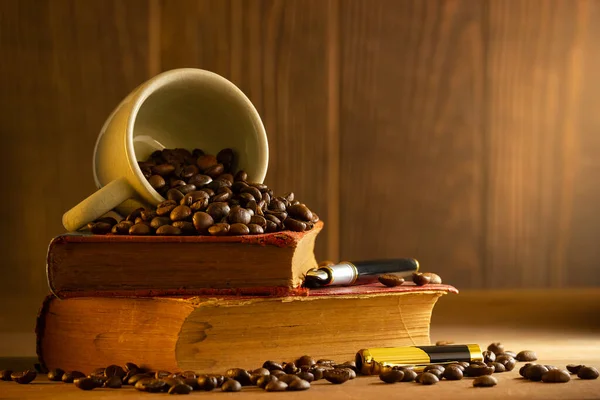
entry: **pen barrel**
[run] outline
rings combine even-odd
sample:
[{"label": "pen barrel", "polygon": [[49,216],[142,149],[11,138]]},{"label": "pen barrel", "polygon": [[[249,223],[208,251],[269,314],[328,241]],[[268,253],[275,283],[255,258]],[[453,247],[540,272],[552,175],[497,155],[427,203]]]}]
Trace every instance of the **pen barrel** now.
[{"label": "pen barrel", "polygon": [[480,361],[483,359],[480,347],[476,344],[466,344],[462,345],[428,346],[417,346],[362,349],[356,355],[356,366],[362,374],[370,375],[379,374],[384,367],[395,366],[414,366],[465,361],[467,362]]},{"label": "pen barrel", "polygon": [[362,284],[378,280],[378,275],[392,273],[402,276],[408,276],[419,270],[419,264],[416,259],[408,258],[395,259],[374,260],[351,262],[356,268],[358,275],[356,282],[356,284]]}]

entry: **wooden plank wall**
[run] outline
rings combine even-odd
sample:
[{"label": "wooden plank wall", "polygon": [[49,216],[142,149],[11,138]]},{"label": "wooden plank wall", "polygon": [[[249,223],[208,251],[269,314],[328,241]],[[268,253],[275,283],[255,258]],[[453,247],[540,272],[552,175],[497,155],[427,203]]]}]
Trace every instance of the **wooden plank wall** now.
[{"label": "wooden plank wall", "polygon": [[46,247],[51,237],[62,232],[61,213],[94,190],[90,158],[100,125],[120,99],[140,83],[159,72],[176,67],[197,67],[215,71],[236,83],[257,106],[268,132],[271,155],[268,183],[282,192],[293,190],[327,222],[317,246],[318,259],[356,259],[376,257],[415,256],[458,288],[599,286],[600,186],[600,116],[597,92],[600,87],[600,58],[596,44],[600,36],[600,1],[594,0],[163,0],[88,0],[0,0],[0,129],[3,147],[4,190],[0,200],[3,262],[0,268],[0,302],[18,300],[11,314],[0,312],[1,329],[16,330],[33,327],[32,316],[46,290],[44,263]]}]

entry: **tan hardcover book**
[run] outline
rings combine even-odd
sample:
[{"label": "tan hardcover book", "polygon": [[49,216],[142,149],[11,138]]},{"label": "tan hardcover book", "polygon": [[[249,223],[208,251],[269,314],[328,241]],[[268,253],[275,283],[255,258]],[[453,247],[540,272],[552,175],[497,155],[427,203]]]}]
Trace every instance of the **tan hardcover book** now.
[{"label": "tan hardcover book", "polygon": [[204,373],[221,373],[230,368],[258,368],[266,360],[289,361],[302,355],[331,359],[341,362],[353,359],[357,351],[364,348],[429,344],[429,325],[433,308],[439,296],[457,290],[448,285],[430,285],[423,287],[410,285],[388,288],[378,284],[310,290],[305,296],[265,297],[211,297],[207,296],[180,298],[169,297],[153,298],[76,298],[61,300],[54,297],[47,297],[39,316],[36,330],[39,360],[47,367],[90,372],[95,368],[130,362],[155,370],[181,371],[188,370]]},{"label": "tan hardcover book", "polygon": [[317,266],[314,254],[315,240],[324,223],[319,221],[310,231],[300,233],[288,231],[258,235],[220,237],[200,236],[135,236],[72,234],[62,235],[52,240],[49,246],[47,258],[47,275],[50,289],[58,298],[107,296],[144,297],[175,295],[233,294],[272,295],[282,295],[301,292],[300,286],[306,271]]}]

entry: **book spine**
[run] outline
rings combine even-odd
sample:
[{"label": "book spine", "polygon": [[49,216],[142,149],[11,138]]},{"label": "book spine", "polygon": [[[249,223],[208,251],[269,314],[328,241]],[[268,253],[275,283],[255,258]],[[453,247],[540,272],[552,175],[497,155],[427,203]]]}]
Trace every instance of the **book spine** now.
[{"label": "book spine", "polygon": [[47,369],[43,356],[42,341],[45,331],[46,316],[47,316],[50,305],[52,301],[56,300],[56,297],[53,295],[47,295],[43,301],[38,313],[36,320],[35,330],[36,338],[36,352],[39,362],[43,369]]}]

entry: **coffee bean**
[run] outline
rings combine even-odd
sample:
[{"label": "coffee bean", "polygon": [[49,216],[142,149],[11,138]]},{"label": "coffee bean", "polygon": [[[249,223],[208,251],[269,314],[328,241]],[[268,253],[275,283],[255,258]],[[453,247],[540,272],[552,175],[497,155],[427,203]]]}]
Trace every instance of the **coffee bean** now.
[{"label": "coffee bean", "polygon": [[[180,229],[182,235],[193,235],[197,233],[197,232],[192,222],[186,221],[176,221],[172,223],[173,228],[174,227]],[[158,234],[158,230],[156,233]]]},{"label": "coffee bean", "polygon": [[173,221],[180,221],[185,220],[192,215],[192,211],[191,211],[190,207],[189,207],[185,205],[179,205],[174,208],[170,214],[170,219]]},{"label": "coffee bean", "polygon": [[293,374],[287,374],[279,376],[278,375],[278,380],[279,380],[289,385],[293,380],[297,380],[300,379],[298,376],[292,373]]},{"label": "coffee bean", "polygon": [[215,179],[225,172],[225,169],[223,164],[217,163],[211,167],[205,170],[204,169],[204,174],[209,176],[213,179]]},{"label": "coffee bean", "polygon": [[288,374],[294,374],[299,371],[298,370],[298,369],[293,361],[288,363],[285,363],[283,366],[283,371],[287,373]]},{"label": "coffee bean", "polygon": [[288,375],[282,370],[272,370],[271,373],[271,375],[276,376],[278,378],[284,375]]},{"label": "coffee bean", "polygon": [[120,366],[116,365],[110,365],[104,369],[104,376],[108,377],[117,376],[122,379],[126,374],[125,370]]},{"label": "coffee bean", "polygon": [[82,390],[86,390],[87,391],[92,390],[98,387],[97,382],[92,378],[85,377],[81,377],[74,380],[74,386]]},{"label": "coffee bean", "polygon": [[208,231],[210,235],[215,236],[222,236],[227,235],[230,229],[230,225],[226,223],[218,223],[214,225],[210,227],[209,227]]},{"label": "coffee bean", "polygon": [[445,367],[448,368],[448,367],[457,368],[461,370],[461,372],[464,372],[465,368],[465,367],[457,362],[453,363],[451,363],[446,365]]},{"label": "coffee bean", "polygon": [[167,192],[167,199],[172,200],[178,202],[180,202],[184,195],[182,192],[177,189],[169,189]]},{"label": "coffee bean", "polygon": [[438,370],[442,372],[443,373],[445,369],[445,367],[441,365],[435,364],[431,365],[429,365],[424,368],[423,372],[430,372],[433,370]]},{"label": "coffee bean", "polygon": [[279,380],[276,380],[268,382],[264,388],[267,392],[278,392],[287,390],[288,386],[286,383]]},{"label": "coffee bean", "polygon": [[168,216],[177,205],[174,200],[167,200],[166,202],[160,203],[156,211],[157,215],[160,216]]},{"label": "coffee bean", "polygon": [[68,371],[70,372],[65,372],[62,377],[62,381],[65,383],[73,383],[75,379],[81,378],[85,377],[85,374],[79,371]]},{"label": "coffee bean", "polygon": [[152,173],[159,176],[164,177],[168,176],[169,175],[174,172],[175,168],[173,165],[169,164],[160,164],[162,165],[157,165],[151,168]]},{"label": "coffee bean", "polygon": [[0,380],[5,381],[10,381],[12,380],[11,375],[14,372],[11,370],[1,370],[0,373]]},{"label": "coffee bean", "polygon": [[292,391],[300,391],[307,390],[311,387],[310,383],[306,380],[302,379],[298,379],[293,381],[288,385],[288,386],[287,390]]},{"label": "coffee bean", "polygon": [[438,376],[431,372],[424,372],[421,376],[418,382],[424,385],[431,385],[435,384],[440,381],[439,380]]},{"label": "coffee bean", "polygon": [[384,382],[389,384],[393,383],[400,382],[403,380],[404,376],[404,372],[399,370],[391,370],[383,373],[379,375],[380,380]]},{"label": "coffee bean", "polygon": [[598,378],[599,376],[599,372],[595,367],[587,366],[581,366],[577,372],[577,376],[581,379],[590,380],[594,380]]},{"label": "coffee bean", "polygon": [[421,273],[413,273],[412,278],[414,283],[418,286],[422,286],[427,284],[430,283],[431,278]]},{"label": "coffee bean", "polygon": [[502,353],[500,353],[504,355],[508,355],[514,358],[515,359],[516,359],[516,355],[518,355],[514,352],[510,351],[505,351]]},{"label": "coffee bean", "polygon": [[410,368],[406,368],[402,367],[402,368],[398,369],[403,372],[404,376],[403,377],[402,382],[410,382],[414,381],[417,376],[417,374],[414,370]]},{"label": "coffee bean", "polygon": [[132,235],[148,235],[152,232],[150,226],[144,223],[140,223],[133,225],[129,230],[129,234]]},{"label": "coffee bean", "polygon": [[202,375],[197,378],[197,384],[199,388],[198,390],[211,391],[217,387],[217,382],[218,384],[216,377],[207,375]]},{"label": "coffee bean", "polygon": [[328,381],[334,384],[340,384],[344,383],[350,379],[350,373],[345,369],[331,369],[333,370],[328,370],[324,371],[324,378]]},{"label": "coffee bean", "polygon": [[175,395],[188,394],[192,392],[193,388],[190,386],[186,384],[181,383],[171,387],[168,390],[168,394]]},{"label": "coffee bean", "polygon": [[313,376],[313,380],[316,381],[322,379],[323,379],[323,375],[325,371],[325,369],[321,367],[315,366],[314,366],[310,368],[308,372],[310,372]]},{"label": "coffee bean", "polygon": [[251,385],[251,378],[250,374],[247,370],[240,368],[233,368],[226,371],[225,376],[229,378],[233,379],[239,382],[241,385],[246,386]]},{"label": "coffee bean", "polygon": [[308,366],[312,366],[316,364],[316,360],[312,357],[308,355],[305,355],[295,360],[295,364],[297,367]]},{"label": "coffee bean", "polygon": [[260,226],[256,224],[248,224],[247,227],[249,231],[249,234],[255,235],[258,234],[263,234],[264,232],[263,228]]},{"label": "coffee bean", "polygon": [[306,371],[302,371],[297,374],[297,375],[299,378],[308,382],[312,382],[315,380],[314,375],[310,372]]},{"label": "coffee bean", "polygon": [[227,217],[231,210],[228,204],[224,202],[216,202],[209,205],[206,211],[213,219],[215,221],[220,221],[224,218]]},{"label": "coffee bean", "polygon": [[289,202],[290,202],[294,201],[295,197],[293,192],[288,192],[281,197]]},{"label": "coffee bean", "polygon": [[163,380],[150,378],[142,378],[135,383],[134,388],[141,391],[152,393],[157,393],[163,391],[166,384]]},{"label": "coffee bean", "polygon": [[234,178],[234,182],[245,181],[247,181],[248,177],[247,173],[245,172],[246,171],[240,170],[235,174]]},{"label": "coffee bean", "polygon": [[278,378],[272,375],[262,375],[264,376],[260,376],[256,382],[256,384],[259,388],[264,389],[270,382],[279,380],[278,379]]},{"label": "coffee bean", "polygon": [[258,225],[263,229],[267,228],[266,227],[266,221],[265,217],[257,215],[253,216],[252,216],[250,220],[250,224],[253,224]]},{"label": "coffee bean", "polygon": [[499,373],[504,372],[506,371],[506,367],[502,363],[498,362],[491,362],[487,363],[489,367],[494,367],[494,373]]},{"label": "coffee bean", "polygon": [[288,214],[292,217],[302,221],[311,221],[313,218],[312,212],[304,204],[297,204],[290,206],[287,210]]},{"label": "coffee bean", "polygon": [[65,371],[59,368],[57,368],[50,370],[47,375],[49,381],[61,381],[62,379],[62,377]]},{"label": "coffee bean", "polygon": [[426,372],[434,374],[438,379],[442,379],[443,371],[438,369],[431,369],[433,370],[426,371]]},{"label": "coffee bean", "polygon": [[208,155],[204,154],[206,155],[202,155],[197,158],[197,166],[203,171],[208,169],[217,164],[218,164],[217,158],[212,155]]},{"label": "coffee bean", "polygon": [[519,374],[523,377],[525,378],[525,375],[528,368],[534,365],[538,365],[534,363],[526,363],[526,364],[522,366],[519,370]]},{"label": "coffee bean", "polygon": [[156,235],[161,236],[177,236],[182,235],[182,230],[179,228],[174,226],[168,225],[161,225],[156,231]]},{"label": "coffee bean", "polygon": [[204,234],[208,233],[208,229],[215,223],[214,219],[208,213],[202,212],[198,212],[194,214],[192,219],[194,226],[198,232]]},{"label": "coffee bean", "polygon": [[537,356],[535,352],[533,351],[528,350],[524,350],[520,352],[519,352],[516,357],[517,361],[533,361],[537,360]]},{"label": "coffee bean", "polygon": [[532,381],[540,381],[542,378],[543,374],[544,374],[549,371],[548,370],[544,365],[540,365],[536,364],[537,365],[532,365],[525,370],[524,373],[524,378],[528,379]]},{"label": "coffee bean", "polygon": [[209,176],[204,174],[196,174],[188,180],[188,184],[192,184],[198,188],[201,188],[211,183],[213,179]]},{"label": "coffee bean", "polygon": [[494,352],[487,350],[482,352],[483,360],[484,363],[494,362],[496,360],[496,356]]},{"label": "coffee bean", "polygon": [[268,360],[263,363],[262,367],[272,372],[272,371],[277,370],[283,370],[283,368],[281,364],[271,360]]},{"label": "coffee bean", "polygon": [[186,184],[186,185],[178,187],[177,190],[178,190],[184,195],[188,194],[192,192],[196,191],[197,187],[193,184]]},{"label": "coffee bean", "polygon": [[151,220],[150,225],[153,229],[157,229],[165,225],[169,225],[171,223],[171,219],[168,217],[159,217],[157,216]]},{"label": "coffee bean", "polygon": [[513,370],[516,364],[516,360],[512,357],[509,355],[505,354],[501,354],[496,357],[496,362],[503,364],[507,372]]},{"label": "coffee bean", "polygon": [[504,346],[499,342],[493,342],[495,343],[491,343],[486,349],[492,352],[497,356],[502,353],[504,352]]},{"label": "coffee bean", "polygon": [[20,384],[28,384],[34,380],[37,376],[37,375],[36,371],[32,370],[25,370],[27,371],[19,372],[12,372],[10,376],[12,381],[16,382]]},{"label": "coffee bean", "polygon": [[292,231],[301,232],[306,231],[307,227],[306,223],[292,218],[286,218],[284,222],[284,227]]},{"label": "coffee bean", "polygon": [[156,190],[162,189],[166,184],[164,178],[159,175],[152,175],[148,180],[148,181],[152,188]]},{"label": "coffee bean", "polygon": [[103,222],[98,222],[91,224],[90,230],[92,234],[103,235],[111,232],[113,226],[107,223]]},{"label": "coffee bean", "polygon": [[464,374],[465,376],[474,377],[478,377],[484,375],[491,375],[494,371],[494,367],[490,367],[484,364],[483,365],[479,364],[476,364],[472,363],[465,369]]},{"label": "coffee bean", "polygon": [[237,392],[241,391],[242,387],[242,385],[238,381],[234,379],[229,378],[222,384],[221,389],[224,392]]},{"label": "coffee bean", "polygon": [[477,378],[473,380],[473,386],[476,387],[490,387],[494,386],[498,383],[496,378],[490,375],[485,375],[483,376],[477,377]]},{"label": "coffee bean", "polygon": [[[548,383],[565,383],[570,381],[570,375],[568,371],[560,369],[551,369],[544,373],[541,378],[542,381]],[[529,367],[528,371],[531,369]]]},{"label": "coffee bean", "polygon": [[242,194],[247,193],[251,195],[253,197],[247,200],[249,201],[254,200],[254,201],[258,202],[262,200],[262,194],[258,188],[251,186],[246,186],[239,192]]},{"label": "coffee bean", "polygon": [[393,287],[401,285],[404,283],[404,279],[401,277],[397,275],[393,274],[383,274],[378,277],[379,282],[388,287]]},{"label": "coffee bean", "polygon": [[234,159],[234,153],[232,149],[228,148],[226,148],[218,152],[216,158],[219,163],[226,165],[230,165],[233,163]]},{"label": "coffee bean", "polygon": [[585,365],[570,364],[566,366],[566,368],[570,373],[574,374],[578,374],[579,370]]},{"label": "coffee bean", "polygon": [[165,387],[164,390],[167,391],[172,387],[178,384],[183,384],[185,383],[183,378],[176,374],[174,374],[162,379],[165,383]]},{"label": "coffee bean", "polygon": [[231,208],[227,218],[229,223],[233,224],[237,223],[246,224],[250,223],[251,219],[250,213],[245,209],[238,206],[234,206],[236,207]]},{"label": "coffee bean", "polygon": [[125,383],[129,385],[135,385],[135,383],[139,380],[143,378],[150,378],[154,377],[154,374],[137,372],[133,374],[128,377],[127,374],[123,381],[123,383]]},{"label": "coffee bean", "polygon": [[448,380],[461,380],[463,377],[463,371],[458,367],[460,366],[448,366],[444,371],[442,375],[442,377]]},{"label": "coffee bean", "polygon": [[116,389],[117,388],[121,388],[123,383],[120,377],[118,376],[113,376],[109,378],[104,382],[103,387],[108,388]]},{"label": "coffee bean", "polygon": [[171,372],[164,370],[159,370],[155,372],[154,378],[157,379],[157,380],[166,378],[173,374],[171,374]]}]

